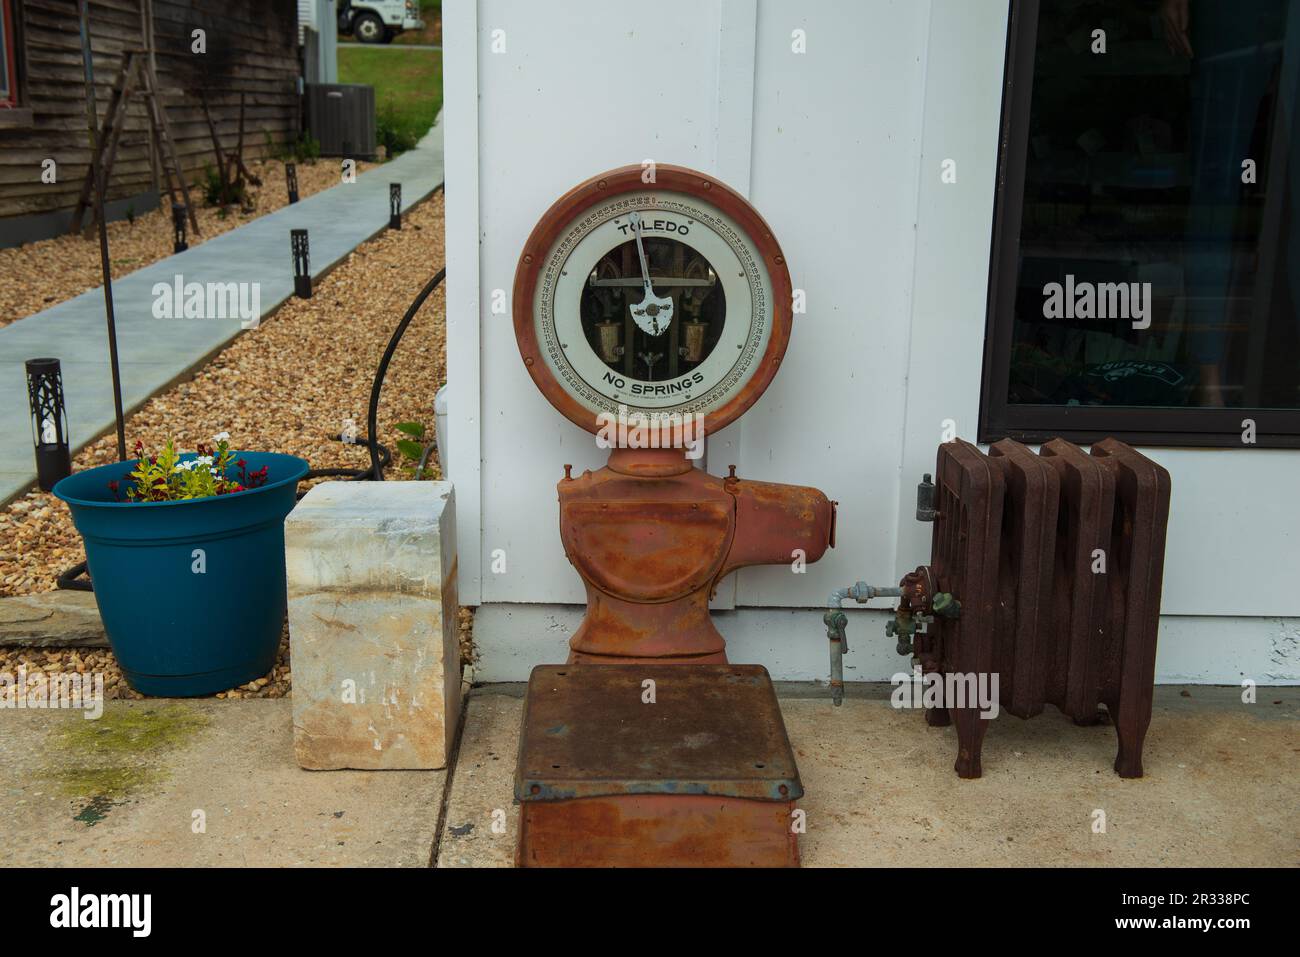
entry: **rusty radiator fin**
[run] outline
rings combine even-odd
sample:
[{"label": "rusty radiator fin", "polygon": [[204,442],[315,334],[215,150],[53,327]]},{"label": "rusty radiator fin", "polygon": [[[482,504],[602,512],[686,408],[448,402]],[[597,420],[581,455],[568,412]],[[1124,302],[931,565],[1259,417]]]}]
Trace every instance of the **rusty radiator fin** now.
[{"label": "rusty radiator fin", "polygon": [[1140,777],[1143,772],[1141,759],[1142,745],[1150,720],[1155,670],[1156,646],[1171,485],[1168,471],[1118,440],[1106,439],[1092,446],[1092,453],[1115,478],[1115,515],[1108,555],[1111,563],[1108,573],[1111,594],[1110,663],[1101,694],[1119,732],[1119,750],[1114,769],[1123,777]]},{"label": "rusty radiator fin", "polygon": [[954,631],[965,638],[961,643],[963,659],[974,667],[990,668],[993,658],[992,634],[1004,486],[1002,474],[977,447],[964,442],[953,442],[950,455],[940,457],[937,482],[941,491],[938,501],[939,512],[946,520],[936,521],[933,566],[939,590],[954,591],[945,583],[960,580],[972,598],[964,607],[961,619],[953,622]]},{"label": "rusty radiator fin", "polygon": [[1025,718],[1041,713],[1047,698],[1047,681],[1054,668],[1055,638],[1052,630],[1054,583],[1054,565],[1043,558],[1055,554],[1060,486],[1058,471],[1022,444],[1005,438],[992,446],[989,455],[992,462],[1002,470],[1006,487],[999,561],[999,609],[995,671],[1005,677],[1000,690],[1008,711]]},{"label": "rusty radiator fin", "polygon": [[[961,439],[940,446],[936,468],[936,504],[931,563],[910,577],[929,582],[926,600],[943,592],[959,600],[960,614],[954,619],[932,614],[927,633],[917,635],[915,645],[924,672],[963,679],[968,690],[983,676],[997,675],[999,705],[1019,717],[1032,717],[1051,703],[1080,724],[1095,724],[1104,703],[1121,741],[1114,769],[1124,777],[1141,776],[1141,746],[1150,717],[1170,483],[1166,470],[1114,438],[1095,444],[1090,454],[1063,439],[1051,439],[1036,453],[1006,438],[994,444],[987,455]],[[957,724],[957,773],[963,777],[978,777],[985,722],[977,702],[949,697],[926,717],[931,725]]]},{"label": "rusty radiator fin", "polygon": [[[937,513],[934,527],[930,578],[936,591],[954,594],[962,600],[961,617],[945,621],[944,648],[951,648],[957,659],[941,669],[927,662],[927,642],[919,636],[917,648],[925,670],[965,674],[989,674],[994,666],[994,638],[997,622],[998,578],[1004,493],[1003,471],[975,446],[959,439],[941,446],[936,471]],[[958,773],[966,777],[980,776],[979,751],[986,725],[974,709],[954,707],[952,701],[944,701],[945,707],[927,710],[927,721],[933,725],[957,724],[959,740]]]},{"label": "rusty radiator fin", "polygon": [[1108,546],[1114,502],[1114,482],[1107,470],[1080,448],[1062,439],[1051,439],[1042,446],[1040,455],[1058,471],[1061,493],[1055,560],[1054,588],[1060,607],[1056,620],[1063,630],[1056,661],[1055,681],[1048,700],[1076,720],[1094,722],[1100,695],[1100,676],[1106,608],[1106,576],[1094,572],[1094,563],[1104,559],[1104,550]]}]

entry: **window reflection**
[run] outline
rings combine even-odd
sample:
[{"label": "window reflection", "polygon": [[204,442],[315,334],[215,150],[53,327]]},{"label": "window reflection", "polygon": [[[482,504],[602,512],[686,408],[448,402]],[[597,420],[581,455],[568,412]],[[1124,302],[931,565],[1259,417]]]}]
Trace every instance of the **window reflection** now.
[{"label": "window reflection", "polygon": [[1300,409],[1300,145],[1295,140],[1300,82],[1300,0],[1130,0],[1126,2],[1042,1],[1037,33],[1008,403],[1018,404]]}]

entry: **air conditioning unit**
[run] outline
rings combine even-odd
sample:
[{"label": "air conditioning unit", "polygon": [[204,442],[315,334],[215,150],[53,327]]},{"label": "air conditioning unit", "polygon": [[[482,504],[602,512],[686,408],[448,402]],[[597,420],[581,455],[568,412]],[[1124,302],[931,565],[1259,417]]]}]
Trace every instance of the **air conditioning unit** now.
[{"label": "air conditioning unit", "polygon": [[306,85],[306,108],[308,132],[319,142],[321,156],[340,156],[369,159],[376,158],[376,115],[374,87],[361,84],[310,84]]}]

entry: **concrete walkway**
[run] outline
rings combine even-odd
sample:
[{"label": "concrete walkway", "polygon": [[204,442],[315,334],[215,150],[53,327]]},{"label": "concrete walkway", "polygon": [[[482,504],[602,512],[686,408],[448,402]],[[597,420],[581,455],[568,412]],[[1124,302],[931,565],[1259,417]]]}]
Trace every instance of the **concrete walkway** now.
[{"label": "concrete walkway", "polygon": [[[129,412],[219,351],[242,331],[239,319],[154,319],[152,287],[159,282],[172,286],[179,275],[188,283],[260,283],[260,312],[265,318],[293,293],[290,229],[309,229],[312,276],[319,276],[387,226],[389,182],[401,182],[404,210],[431,194],[443,181],[442,126],[435,126],[412,151],[357,177],[355,182],[331,188],[114,281],[113,288],[124,409]],[[22,493],[36,480],[24,362],[37,356],[61,359],[73,452],[114,427],[111,377],[102,288],[97,288],[0,329],[0,506]]]}]

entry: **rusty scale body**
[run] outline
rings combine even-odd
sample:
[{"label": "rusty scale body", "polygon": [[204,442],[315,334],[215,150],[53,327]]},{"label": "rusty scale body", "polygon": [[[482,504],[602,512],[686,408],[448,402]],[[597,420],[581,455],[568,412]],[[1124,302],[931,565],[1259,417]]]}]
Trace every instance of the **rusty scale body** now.
[{"label": "rusty scale body", "polygon": [[746,565],[792,563],[796,551],[815,563],[832,543],[835,506],[817,489],[739,479],[734,472],[722,479],[694,468],[679,450],[614,450],[607,467],[559,482],[561,536],[568,557],[583,579],[588,599],[587,614],[571,641],[570,663],[726,663],[724,641],[710,618],[708,604],[721,578]]},{"label": "rusty scale body", "polygon": [[[570,465],[558,485],[560,531],[565,553],[585,583],[588,606],[565,665],[535,668],[528,688],[515,794],[522,807],[518,863],[528,866],[770,866],[798,864],[797,836],[791,820],[802,789],[770,679],[761,666],[731,666],[708,603],[722,578],[745,565],[815,562],[834,543],[835,505],[817,489],[753,481],[696,469],[683,447],[613,447],[605,467],[573,477]],[[711,176],[660,164],[651,183],[639,165],[593,177],[558,200],[533,230],[519,261],[513,296],[515,329],[524,364],[543,395],[574,424],[599,435],[603,417],[629,408],[648,419],[673,413],[697,417],[705,433],[720,430],[755,403],[779,368],[791,330],[791,284],[783,255],[766,223],[744,199]]]}]

